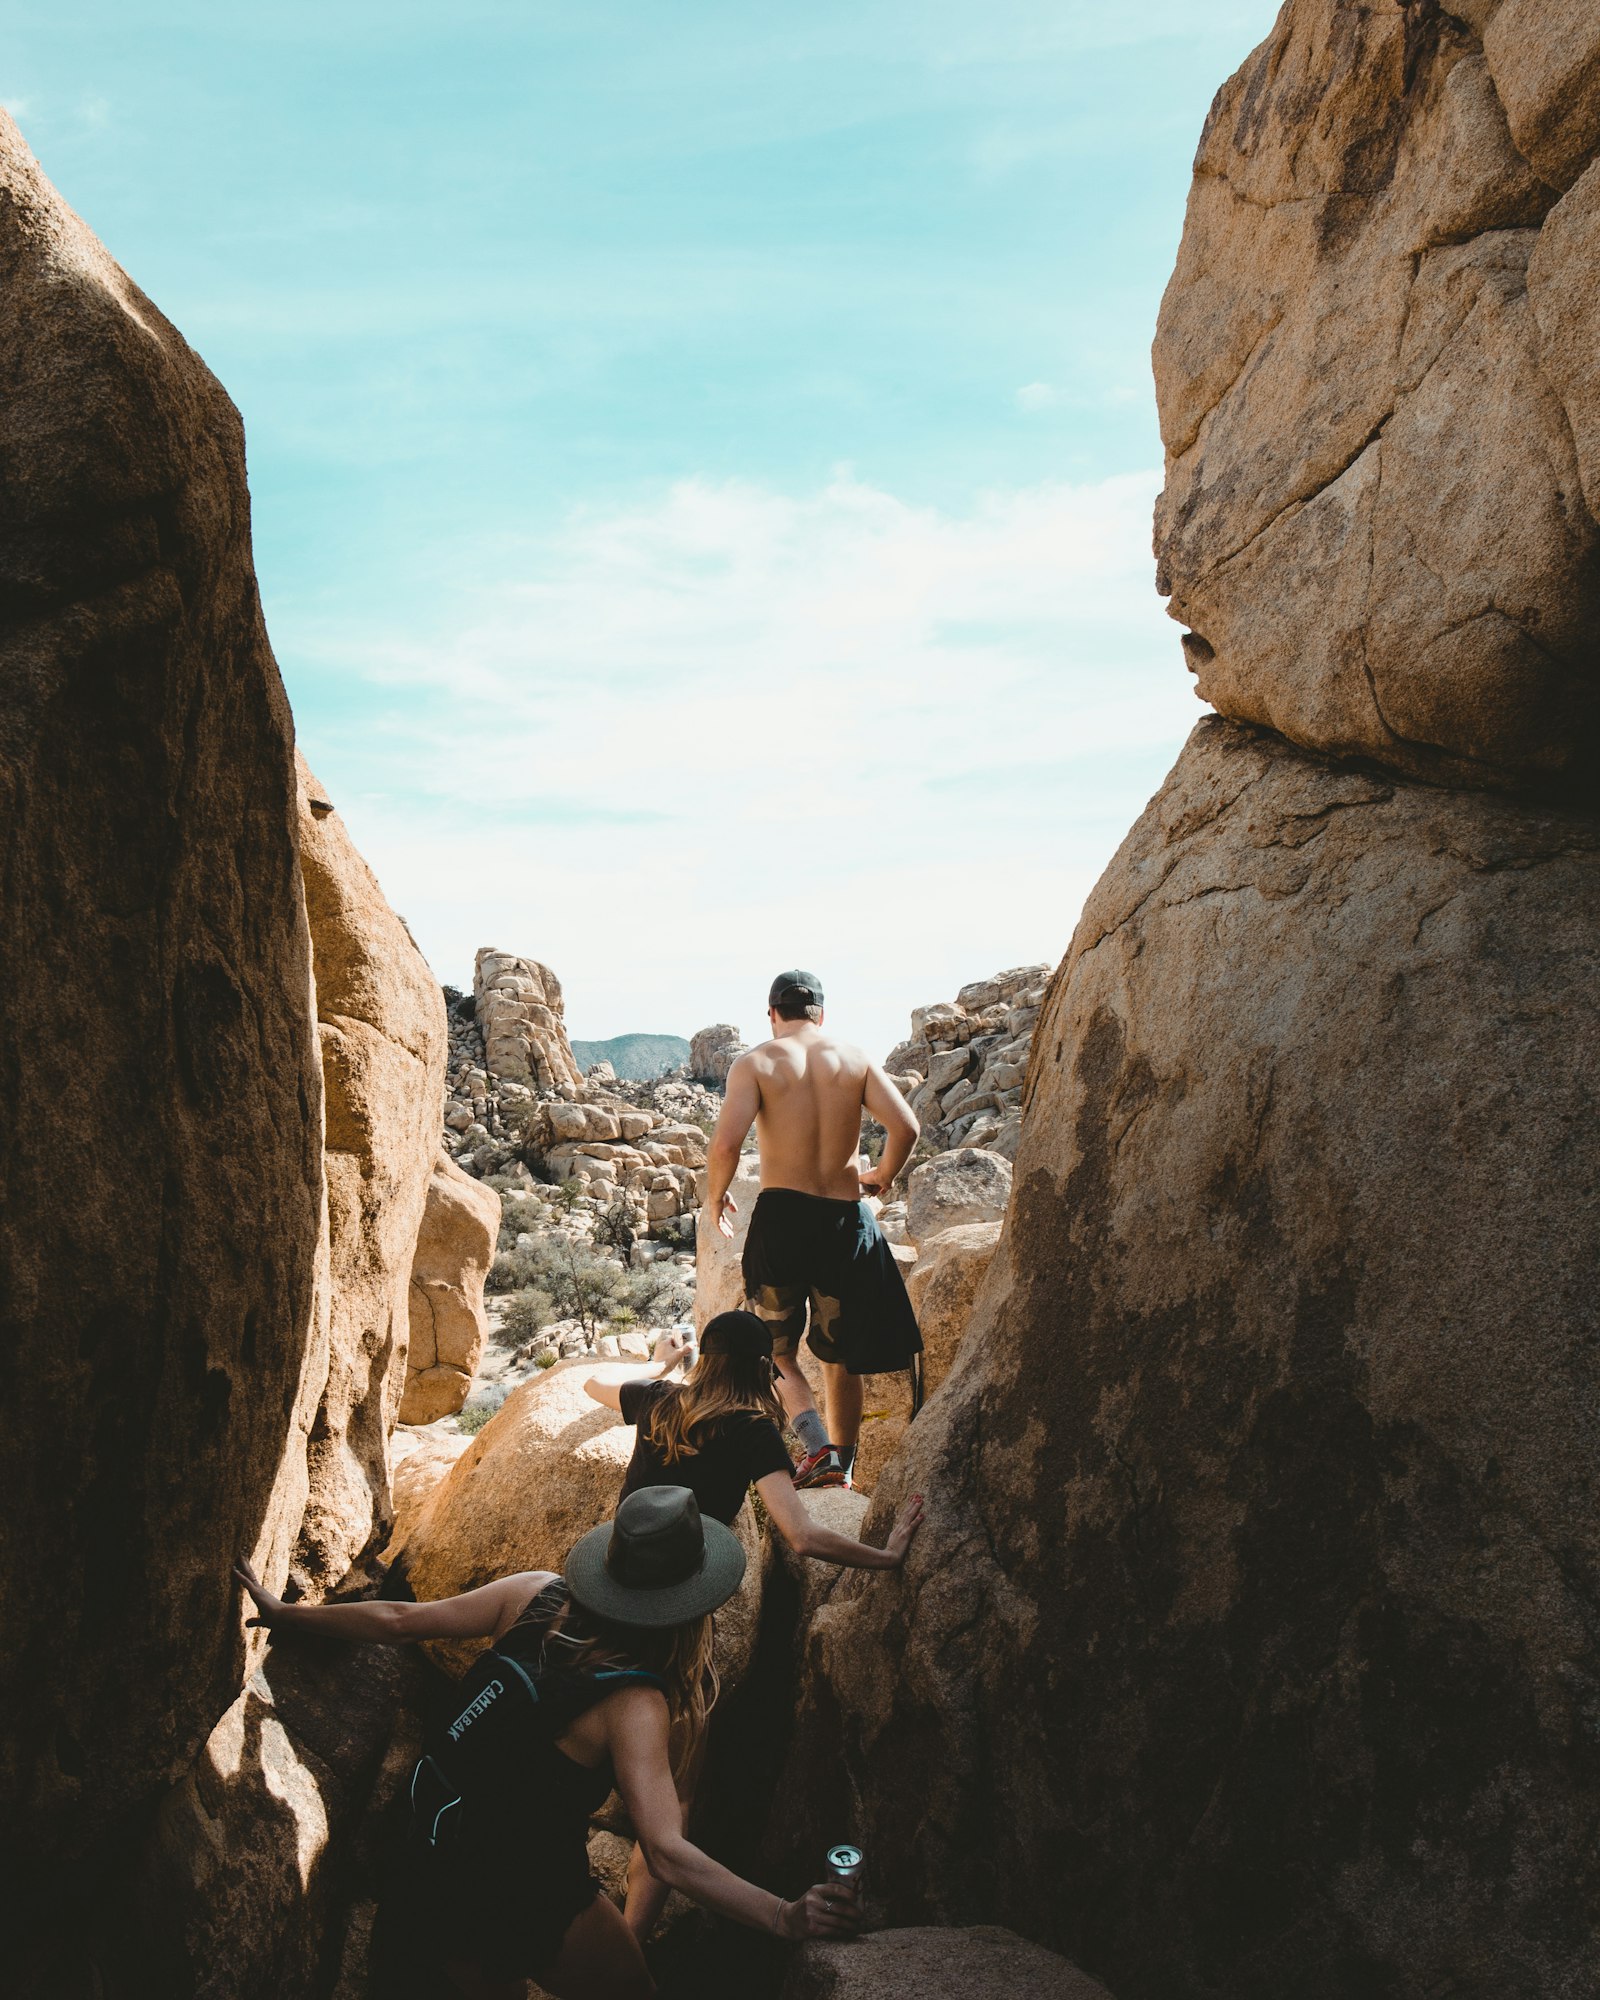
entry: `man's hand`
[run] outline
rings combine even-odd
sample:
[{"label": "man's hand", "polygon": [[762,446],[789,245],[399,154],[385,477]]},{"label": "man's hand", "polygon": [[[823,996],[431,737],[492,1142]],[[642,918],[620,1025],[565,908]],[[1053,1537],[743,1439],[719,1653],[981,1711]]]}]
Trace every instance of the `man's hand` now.
[{"label": "man's hand", "polygon": [[859,1176],[860,1194],[865,1197],[870,1196],[882,1202],[888,1201],[892,1177],[885,1177],[879,1165],[869,1165]]},{"label": "man's hand", "polygon": [[923,1500],[921,1494],[914,1494],[903,1503],[885,1544],[886,1551],[895,1557],[897,1566],[903,1565],[910,1543],[923,1522]]},{"label": "man's hand", "polygon": [[716,1217],[716,1227],[725,1238],[732,1240],[735,1234],[735,1229],[730,1218],[738,1213],[738,1205],[730,1193],[724,1193]]}]

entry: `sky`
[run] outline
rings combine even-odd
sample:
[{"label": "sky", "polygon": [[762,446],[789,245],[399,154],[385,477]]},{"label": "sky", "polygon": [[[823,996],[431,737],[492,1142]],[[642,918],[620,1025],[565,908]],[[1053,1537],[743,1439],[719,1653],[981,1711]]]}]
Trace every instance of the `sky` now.
[{"label": "sky", "polygon": [[1193,151],[1212,93],[1272,24],[1264,0],[1155,0],[1121,11],[1083,0],[813,0],[802,6],[371,0],[55,5],[8,24],[0,94],[58,188],[214,369],[244,414],[261,598],[306,755],[441,980],[468,987],[477,946],[511,948],[555,967],[578,1038],[734,1024],[755,1039],[771,974],[796,963],[822,976],[832,1025],[880,1055],[907,1033],[909,1010],[1007,966],[1059,960],[1086,895],[1201,712],[1153,580],[1148,525],[1161,467],[1148,346],[1180,231]]}]

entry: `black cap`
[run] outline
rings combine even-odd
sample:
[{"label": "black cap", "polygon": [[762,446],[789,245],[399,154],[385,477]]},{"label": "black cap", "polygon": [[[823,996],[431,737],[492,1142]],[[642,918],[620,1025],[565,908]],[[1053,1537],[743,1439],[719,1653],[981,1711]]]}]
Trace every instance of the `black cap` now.
[{"label": "black cap", "polygon": [[734,1359],[770,1359],[772,1352],[772,1336],[769,1326],[756,1315],[744,1310],[731,1310],[715,1316],[706,1325],[701,1335],[700,1344],[702,1354],[722,1354]]},{"label": "black cap", "polygon": [[779,974],[769,989],[769,1008],[778,1008],[784,1004],[821,1005],[824,999],[821,983],[813,973],[796,968]]}]

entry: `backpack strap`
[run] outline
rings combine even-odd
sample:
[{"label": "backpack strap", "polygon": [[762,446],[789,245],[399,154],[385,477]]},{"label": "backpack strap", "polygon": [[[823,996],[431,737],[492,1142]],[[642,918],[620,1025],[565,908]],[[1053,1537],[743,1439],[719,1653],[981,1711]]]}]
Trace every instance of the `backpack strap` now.
[{"label": "backpack strap", "polygon": [[659,1675],[643,1669],[601,1669],[591,1676],[595,1683],[609,1683],[607,1693],[614,1691],[621,1685],[634,1684],[651,1686],[666,1694],[665,1684]]}]

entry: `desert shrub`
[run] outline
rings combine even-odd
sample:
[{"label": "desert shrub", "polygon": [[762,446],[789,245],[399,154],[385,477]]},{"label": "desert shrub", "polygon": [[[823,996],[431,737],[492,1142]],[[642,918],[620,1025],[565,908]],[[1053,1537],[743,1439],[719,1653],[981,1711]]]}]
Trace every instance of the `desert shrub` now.
[{"label": "desert shrub", "polygon": [[597,1245],[627,1250],[639,1235],[634,1212],[626,1201],[618,1201],[601,1208],[595,1219],[594,1240]]},{"label": "desert shrub", "polygon": [[486,1388],[474,1394],[457,1414],[456,1421],[458,1429],[470,1435],[476,1434],[498,1410],[504,1402],[507,1392],[504,1388]]},{"label": "desert shrub", "polygon": [[556,1191],[556,1197],[564,1209],[571,1211],[585,1195],[587,1191],[586,1183],[574,1175],[560,1184]]},{"label": "desert shrub", "polygon": [[630,1330],[638,1324],[638,1316],[629,1304],[622,1303],[615,1306],[610,1310],[607,1325],[612,1332],[618,1333]]},{"label": "desert shrub", "polygon": [[501,1319],[502,1338],[520,1348],[526,1345],[548,1325],[555,1315],[555,1302],[548,1292],[535,1286],[515,1291],[505,1307]]},{"label": "desert shrub", "polygon": [[549,1211],[546,1205],[533,1196],[503,1195],[498,1247],[502,1250],[514,1250],[517,1235],[526,1232],[534,1233],[546,1225],[549,1219]]},{"label": "desert shrub", "polygon": [[492,1292],[512,1292],[539,1285],[545,1272],[545,1254],[541,1245],[530,1249],[503,1248],[495,1257],[485,1280],[485,1290]]}]

